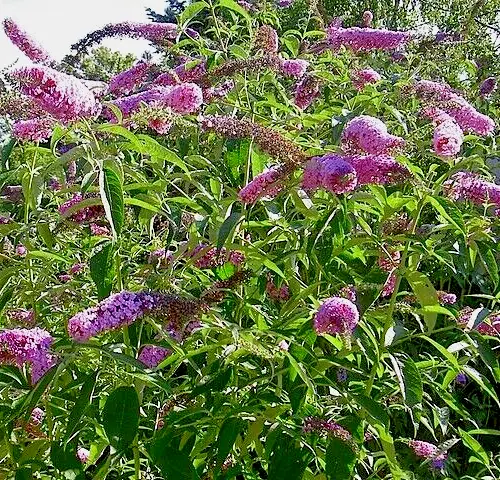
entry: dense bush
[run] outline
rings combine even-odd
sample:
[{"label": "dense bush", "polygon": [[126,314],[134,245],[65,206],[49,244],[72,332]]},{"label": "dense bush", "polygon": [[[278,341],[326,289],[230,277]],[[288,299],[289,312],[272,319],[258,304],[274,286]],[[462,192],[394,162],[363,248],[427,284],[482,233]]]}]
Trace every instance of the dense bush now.
[{"label": "dense bush", "polygon": [[[0,308],[1,478],[284,479],[414,478],[489,479],[500,478],[498,407],[500,313],[499,242],[500,187],[493,178],[498,165],[494,120],[498,110],[495,78],[470,58],[462,31],[424,38],[414,33],[370,28],[385,21],[358,10],[361,27],[342,27],[336,20],[327,28],[321,4],[285,9],[223,0],[191,3],[173,23],[106,25],[78,42],[63,63],[57,63],[10,19],[3,22],[6,33],[36,64],[6,72],[0,99],[0,112],[9,126],[1,151],[1,235]],[[155,44],[164,59],[142,61],[104,83],[83,79],[82,56],[109,35],[145,38]],[[301,11],[297,24],[289,20]],[[494,48],[487,38],[482,47]]]}]

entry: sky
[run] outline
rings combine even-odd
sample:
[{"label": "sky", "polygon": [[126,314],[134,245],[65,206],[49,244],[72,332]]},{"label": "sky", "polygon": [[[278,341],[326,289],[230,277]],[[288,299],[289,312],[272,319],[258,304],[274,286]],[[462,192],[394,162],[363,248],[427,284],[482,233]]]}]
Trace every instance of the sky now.
[{"label": "sky", "polygon": [[[0,18],[11,17],[46,49],[58,61],[68,53],[71,45],[91,31],[100,28],[106,24],[129,20],[134,21],[147,21],[145,8],[149,7],[158,12],[162,12],[165,5],[165,0],[0,0]],[[0,69],[10,65],[18,59],[18,65],[31,63],[26,58],[9,40],[1,28],[0,33]],[[138,55],[144,51],[149,44],[145,41],[129,39],[109,39],[102,42],[105,46],[127,53],[134,53]]]}]

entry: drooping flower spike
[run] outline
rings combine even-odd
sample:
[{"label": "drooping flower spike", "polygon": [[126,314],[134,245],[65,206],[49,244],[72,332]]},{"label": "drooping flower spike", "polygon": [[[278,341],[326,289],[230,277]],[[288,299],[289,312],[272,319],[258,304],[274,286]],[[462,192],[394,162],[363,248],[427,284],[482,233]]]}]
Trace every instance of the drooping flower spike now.
[{"label": "drooping flower spike", "polygon": [[10,18],[6,18],[3,22],[4,31],[14,45],[20,49],[29,59],[35,63],[48,64],[54,63],[49,53],[40,45],[28,35],[28,33],[21,29],[14,20]]},{"label": "drooping flower spike", "polygon": [[89,89],[77,78],[57,71],[49,67],[38,65],[19,68],[11,73],[11,77],[19,82],[21,93],[29,97],[43,110],[57,119],[65,123],[79,119],[95,116],[100,112],[100,104]]}]

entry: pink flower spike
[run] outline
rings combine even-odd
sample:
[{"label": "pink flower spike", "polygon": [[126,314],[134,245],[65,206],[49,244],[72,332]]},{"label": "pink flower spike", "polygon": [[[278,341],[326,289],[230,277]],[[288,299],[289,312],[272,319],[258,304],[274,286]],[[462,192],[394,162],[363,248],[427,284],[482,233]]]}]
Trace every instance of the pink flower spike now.
[{"label": "pink flower spike", "polygon": [[140,62],[128,69],[115,75],[110,81],[109,86],[109,92],[118,95],[125,95],[130,93],[137,86],[146,80],[146,76],[152,70],[152,64]]},{"label": "pink flower spike", "polygon": [[380,74],[371,68],[366,68],[368,69],[364,69],[356,71],[351,75],[351,79],[353,84],[358,91],[362,90],[366,84],[374,84],[381,80],[382,78]]},{"label": "pink flower spike", "polygon": [[405,145],[405,141],[401,138],[388,133],[387,126],[379,119],[366,115],[361,115],[350,120],[347,124],[342,134],[342,146],[345,151],[351,153],[387,154]]},{"label": "pink flower spike", "polygon": [[274,197],[284,188],[282,183],[283,179],[282,172],[276,168],[272,168],[258,175],[242,189],[239,191],[239,200],[247,204],[254,203],[259,199],[265,197]]},{"label": "pink flower spike", "polygon": [[14,45],[18,47],[27,57],[35,63],[49,64],[53,61],[47,51],[34,40],[24,31],[10,18],[6,18],[3,22],[4,31]]},{"label": "pink flower spike", "polygon": [[305,74],[309,65],[308,61],[300,59],[291,59],[289,60],[284,60],[282,63],[280,68],[283,75],[297,79],[302,78]]}]

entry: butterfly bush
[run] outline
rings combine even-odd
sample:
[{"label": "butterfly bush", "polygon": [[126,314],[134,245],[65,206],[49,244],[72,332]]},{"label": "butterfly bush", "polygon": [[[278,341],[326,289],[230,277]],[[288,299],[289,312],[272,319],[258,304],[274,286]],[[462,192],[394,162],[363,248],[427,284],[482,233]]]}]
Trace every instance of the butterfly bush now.
[{"label": "butterfly bush", "polygon": [[54,341],[50,333],[43,329],[36,327],[32,329],[17,329],[5,330],[0,332],[0,363],[7,364],[13,364],[21,368],[25,364],[31,365],[31,383],[36,384],[46,372],[56,364],[56,356],[51,352],[50,348]]},{"label": "butterfly bush", "polygon": [[377,72],[370,68],[366,68],[368,69],[363,69],[355,71],[351,76],[352,83],[358,91],[362,90],[366,85],[370,84],[374,84],[381,80],[382,76]]},{"label": "butterfly bush", "polygon": [[444,465],[447,455],[444,451],[440,453],[438,448],[434,445],[430,443],[422,441],[416,440],[410,440],[409,445],[417,456],[427,459],[431,459],[431,463],[434,468],[441,469]]},{"label": "butterfly bush", "polygon": [[105,213],[103,205],[83,206],[79,209],[78,207],[84,200],[94,198],[96,195],[76,193],[71,198],[59,206],[59,213],[73,222],[81,224],[87,222],[91,222],[104,216]]},{"label": "butterfly bush", "polygon": [[104,38],[115,37],[127,37],[137,39],[144,39],[156,44],[162,44],[169,41],[175,40],[178,34],[178,25],[171,23],[151,23],[131,22],[127,21],[107,25],[86,35],[83,39],[70,47],[77,52],[84,52],[92,46],[101,42]]},{"label": "butterfly bush", "polygon": [[153,83],[164,86],[175,85],[179,83],[196,83],[202,79],[207,74],[206,63],[204,60],[194,60],[192,61],[188,61],[177,66],[171,71],[162,73],[158,76],[156,78]]},{"label": "butterfly bush", "polygon": [[325,420],[315,417],[307,417],[304,419],[303,432],[306,433],[312,433],[327,434],[327,435],[339,438],[345,441],[350,441],[352,437],[351,433],[347,430],[337,423],[333,421]]},{"label": "butterfly bush", "polygon": [[43,142],[47,140],[51,137],[53,131],[54,123],[53,121],[47,118],[36,118],[34,119],[17,121],[13,126],[12,133],[14,137],[21,141]]},{"label": "butterfly bush", "polygon": [[500,185],[487,181],[477,174],[472,172],[461,171],[453,175],[444,185],[449,196],[454,200],[468,200],[478,205],[482,205],[487,203],[491,203],[500,208]]},{"label": "butterfly bush", "polygon": [[30,66],[14,70],[11,74],[12,78],[19,81],[21,93],[29,97],[42,109],[55,118],[63,122],[68,122],[97,115],[100,110],[100,105],[87,87],[77,78],[57,71],[49,67],[43,66]]},{"label": "butterfly bush", "polygon": [[160,346],[154,345],[144,345],[141,349],[138,358],[139,361],[149,368],[154,368],[157,366],[166,358],[172,353],[169,349]]},{"label": "butterfly bush", "polygon": [[304,76],[310,63],[306,60],[300,59],[290,59],[288,60],[284,60],[281,65],[281,71],[285,76],[299,79]]},{"label": "butterfly bush", "polygon": [[361,51],[382,50],[389,50],[399,48],[408,42],[411,38],[410,34],[406,32],[381,29],[364,28],[356,27],[344,28],[334,22],[327,28],[327,45],[333,50],[337,50],[343,46],[355,52]]},{"label": "butterfly bush", "polygon": [[[355,26],[343,26],[339,18],[325,28],[327,4],[281,0],[263,4],[238,0],[237,5],[197,3],[183,12],[176,5],[160,19],[177,18],[180,24],[123,22],[95,30],[73,46],[73,53],[58,64],[9,18],[3,23],[7,34],[37,65],[9,68],[0,80],[0,115],[6,119],[6,136],[0,138],[2,167],[0,208],[1,312],[9,329],[0,330],[1,392],[15,403],[1,412],[15,456],[8,455],[0,474],[13,475],[28,450],[35,463],[21,466],[26,475],[64,475],[55,440],[63,439],[66,460],[77,477],[108,467],[119,477],[172,477],[180,472],[201,477],[278,478],[285,464],[292,465],[297,478],[404,478],[408,475],[482,478],[495,475],[500,467],[488,433],[496,428],[490,405],[496,405],[496,346],[500,337],[496,243],[500,208],[495,132],[496,104],[496,68],[476,33],[481,27],[473,23],[462,32],[422,33],[411,20],[403,25],[415,32],[375,28],[373,13],[350,3],[341,9]],[[123,71],[102,64],[108,82],[85,79],[93,67],[83,55],[106,37],[125,37],[149,40],[156,51]],[[482,444],[490,463],[468,462],[471,444],[464,432]],[[111,416],[127,409],[128,445]],[[388,19],[378,8],[376,25],[401,25],[407,11]],[[210,453],[227,430],[238,440]],[[463,78],[463,52],[474,44],[466,58],[477,63]],[[68,412],[77,412],[83,401],[87,405],[75,424],[67,426]],[[57,375],[29,391],[57,364]],[[29,386],[16,369],[29,372]]]},{"label": "butterfly bush", "polygon": [[186,83],[168,87],[157,86],[139,93],[124,97],[119,97],[111,102],[120,109],[124,116],[128,117],[132,114],[139,111],[142,105],[151,105],[165,108],[169,108],[176,113],[183,114],[194,113],[199,109],[203,101],[203,94],[201,89],[198,85],[191,83]]},{"label": "butterfly bush", "polygon": [[497,81],[495,77],[489,77],[482,82],[480,86],[479,92],[482,97],[486,97],[492,94],[494,90],[495,90],[497,85]]},{"label": "butterfly bush", "polygon": [[419,80],[414,87],[415,91],[420,98],[429,102],[435,106],[441,109],[454,119],[461,129],[465,132],[472,132],[484,136],[491,134],[495,128],[495,124],[494,120],[480,112],[464,98],[453,91],[450,86],[445,83],[426,80]]},{"label": "butterfly bush", "polygon": [[152,70],[152,64],[144,62],[140,62],[129,69],[119,73],[110,79],[108,90],[109,92],[116,95],[124,95],[128,94],[145,81],[149,72]]},{"label": "butterfly bush", "polygon": [[329,154],[322,157],[316,157],[308,162],[304,170],[302,185],[304,188],[313,190],[321,187],[336,194],[340,194],[354,190],[357,185],[357,176],[353,166],[341,156],[333,154]]},{"label": "butterfly bush", "polygon": [[330,334],[349,334],[353,332],[358,324],[359,320],[359,313],[356,305],[346,298],[336,297],[331,297],[323,302],[315,314],[313,322],[315,331],[319,334],[327,333]]},{"label": "butterfly bush", "polygon": [[89,308],[76,314],[68,320],[67,330],[70,337],[76,341],[80,342],[84,342],[97,335],[103,332],[117,329],[131,324],[141,317],[155,305],[155,298],[151,295],[141,292],[137,293],[125,291],[112,295],[94,307]]},{"label": "butterfly bush", "polygon": [[51,64],[53,61],[48,52],[40,45],[28,35],[28,33],[21,29],[19,25],[11,18],[6,18],[3,22],[4,33],[9,37],[10,41],[24,53],[29,59],[35,63],[47,64]]},{"label": "butterfly bush", "polygon": [[387,154],[405,145],[404,139],[390,134],[388,132],[387,126],[379,119],[365,115],[361,115],[350,120],[344,129],[342,135],[342,145],[344,151],[354,153],[383,154]]},{"label": "butterfly bush", "polygon": [[260,49],[270,54],[277,53],[279,48],[279,44],[278,35],[276,31],[271,26],[267,25],[262,25],[255,34],[254,45],[255,49]]},{"label": "butterfly bush", "polygon": [[307,109],[314,101],[314,100],[320,96],[320,81],[315,77],[311,75],[305,75],[302,79],[296,86],[294,100],[296,106],[303,110]]}]

